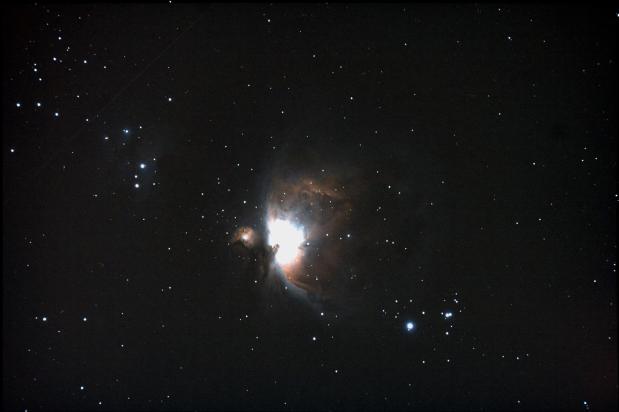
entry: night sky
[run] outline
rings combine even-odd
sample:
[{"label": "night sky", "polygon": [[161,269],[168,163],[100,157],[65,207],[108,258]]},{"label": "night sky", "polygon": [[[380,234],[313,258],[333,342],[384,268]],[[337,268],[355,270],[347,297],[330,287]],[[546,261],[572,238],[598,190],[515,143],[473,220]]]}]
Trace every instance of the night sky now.
[{"label": "night sky", "polygon": [[47,5],[38,3],[3,8],[2,103],[3,277],[3,410],[338,410],[342,409],[483,410],[612,410],[617,408],[617,213],[618,9],[563,6],[305,4],[206,5],[165,3],[157,5]]}]

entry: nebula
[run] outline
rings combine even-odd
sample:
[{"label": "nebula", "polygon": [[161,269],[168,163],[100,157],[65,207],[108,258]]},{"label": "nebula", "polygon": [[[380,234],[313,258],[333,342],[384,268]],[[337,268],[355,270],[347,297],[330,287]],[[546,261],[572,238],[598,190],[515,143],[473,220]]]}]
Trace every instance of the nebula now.
[{"label": "nebula", "polygon": [[253,248],[258,242],[259,238],[255,230],[250,227],[241,227],[234,233],[232,238],[232,242],[241,242],[245,247],[249,248]]},{"label": "nebula", "polygon": [[326,298],[334,291],[331,287],[338,274],[339,251],[344,246],[342,240],[346,235],[344,230],[347,218],[352,210],[345,186],[338,182],[333,176],[317,178],[303,177],[295,179],[274,179],[268,199],[267,218],[268,243],[273,249],[275,265],[274,270],[289,287],[298,288],[311,298],[321,300]]},{"label": "nebula", "polygon": [[345,186],[332,176],[326,177],[277,178],[272,181],[267,199],[264,234],[247,226],[241,227],[232,235],[232,243],[240,246],[247,251],[251,262],[255,262],[257,276],[266,282],[265,286],[278,290],[288,291],[291,295],[305,299],[313,303],[325,301],[337,293],[338,276],[342,277],[342,248],[349,246],[350,241],[349,220],[352,210],[351,201]]},{"label": "nebula", "polygon": [[269,222],[268,227],[268,244],[273,247],[276,261],[279,265],[286,266],[300,260],[302,251],[301,247],[306,238],[303,226],[297,226],[293,223],[289,221],[281,219],[274,219]]}]

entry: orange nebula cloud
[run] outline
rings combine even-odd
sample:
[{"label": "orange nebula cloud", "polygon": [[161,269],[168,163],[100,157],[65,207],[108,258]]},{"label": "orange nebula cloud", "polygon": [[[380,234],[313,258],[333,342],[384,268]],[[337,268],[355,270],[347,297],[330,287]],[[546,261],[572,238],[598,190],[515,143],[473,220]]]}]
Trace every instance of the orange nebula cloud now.
[{"label": "orange nebula cloud", "polygon": [[250,227],[241,227],[235,231],[232,237],[232,242],[241,242],[245,246],[249,248],[253,248],[256,244],[258,240],[258,236],[256,232]]}]

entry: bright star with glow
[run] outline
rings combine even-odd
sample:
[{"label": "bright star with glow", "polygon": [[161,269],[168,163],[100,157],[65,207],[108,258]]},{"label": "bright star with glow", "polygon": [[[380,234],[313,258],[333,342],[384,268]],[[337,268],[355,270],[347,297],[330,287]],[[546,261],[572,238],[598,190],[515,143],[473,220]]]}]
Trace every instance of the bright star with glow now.
[{"label": "bright star with glow", "polygon": [[276,219],[269,222],[268,229],[269,234],[268,241],[269,245],[273,247],[278,246],[275,256],[276,261],[280,264],[283,265],[290,263],[297,257],[300,251],[300,246],[305,240],[305,236],[303,227],[299,227],[286,220]]}]

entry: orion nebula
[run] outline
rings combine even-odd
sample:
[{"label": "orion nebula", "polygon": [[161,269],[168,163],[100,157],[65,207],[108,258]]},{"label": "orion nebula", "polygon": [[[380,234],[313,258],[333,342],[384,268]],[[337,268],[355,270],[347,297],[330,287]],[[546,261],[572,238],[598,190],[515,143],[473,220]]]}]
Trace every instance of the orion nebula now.
[{"label": "orion nebula", "polygon": [[233,236],[233,242],[239,243],[259,257],[258,272],[264,276],[267,284],[280,283],[295,296],[317,305],[326,301],[335,294],[342,292],[335,289],[338,276],[342,276],[341,270],[343,257],[341,251],[351,237],[350,231],[351,205],[352,200],[345,185],[337,177],[306,176],[297,178],[277,178],[273,180],[267,200],[267,211],[262,235],[255,230],[244,226],[238,229]]}]

